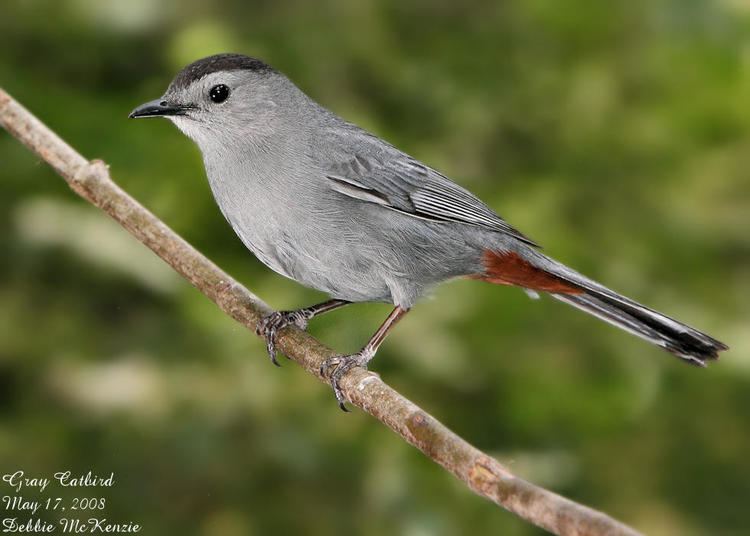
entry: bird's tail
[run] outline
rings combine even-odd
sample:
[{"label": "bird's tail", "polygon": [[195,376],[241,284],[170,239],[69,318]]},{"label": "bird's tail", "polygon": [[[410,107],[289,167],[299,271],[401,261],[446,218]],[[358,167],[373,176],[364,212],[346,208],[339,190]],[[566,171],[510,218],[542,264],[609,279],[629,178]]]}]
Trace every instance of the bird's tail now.
[{"label": "bird's tail", "polygon": [[728,346],[704,333],[625,297],[607,288],[536,251],[524,252],[523,256],[513,252],[487,250],[483,258],[486,271],[481,278],[493,283],[517,285],[536,291],[545,291],[557,299],[574,306],[607,322],[661,347],[685,361],[695,365],[705,366],[707,361],[717,359],[720,351],[728,350]]}]

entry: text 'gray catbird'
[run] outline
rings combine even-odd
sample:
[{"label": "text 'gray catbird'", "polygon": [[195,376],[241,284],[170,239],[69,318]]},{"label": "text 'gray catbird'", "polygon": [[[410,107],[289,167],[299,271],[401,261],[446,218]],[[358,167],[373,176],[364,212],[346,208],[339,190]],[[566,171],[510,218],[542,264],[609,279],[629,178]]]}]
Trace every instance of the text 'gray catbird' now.
[{"label": "text 'gray catbird'", "polygon": [[438,283],[461,276],[544,292],[662,347],[687,362],[703,366],[729,347],[707,335],[620,295],[542,254],[535,243],[516,230],[467,190],[374,135],[338,117],[309,98],[285,76],[262,61],[239,54],[221,54],[201,59],[182,69],[161,98],[136,108],[129,117],[167,117],[200,147],[211,188],[220,209],[243,243],[268,267],[304,285],[328,293],[332,300],[298,310],[273,313],[261,321],[257,331],[265,337],[270,358],[276,363],[275,340],[277,331],[292,324],[304,329],[312,317],[354,302],[374,301],[391,303],[396,307],[366,345],[356,354],[330,358],[321,369],[330,380],[341,409],[345,401],[339,385],[343,375],[354,366],[366,367],[387,334],[425,292]]}]

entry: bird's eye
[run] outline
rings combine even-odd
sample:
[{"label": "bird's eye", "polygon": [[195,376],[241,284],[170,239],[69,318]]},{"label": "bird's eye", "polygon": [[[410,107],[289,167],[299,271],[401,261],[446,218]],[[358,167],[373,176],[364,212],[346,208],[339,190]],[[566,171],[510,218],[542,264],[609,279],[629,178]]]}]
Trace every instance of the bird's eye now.
[{"label": "bird's eye", "polygon": [[229,87],[223,84],[218,85],[214,86],[210,89],[209,94],[210,99],[215,103],[220,103],[224,101],[228,98],[230,92]]}]

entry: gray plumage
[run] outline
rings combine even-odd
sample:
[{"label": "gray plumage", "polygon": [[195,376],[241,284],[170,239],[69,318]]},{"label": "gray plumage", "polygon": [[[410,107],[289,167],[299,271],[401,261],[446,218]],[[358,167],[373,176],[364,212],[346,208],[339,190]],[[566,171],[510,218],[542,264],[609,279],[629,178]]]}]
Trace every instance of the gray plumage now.
[{"label": "gray plumage", "polygon": [[[372,134],[344,120],[314,102],[282,74],[260,61],[240,55],[217,55],[195,62],[179,73],[162,98],[136,110],[132,116],[165,115],[201,148],[211,189],[222,212],[241,240],[264,264],[279,273],[342,301],[387,301],[407,311],[431,286],[458,276],[482,277],[488,273],[486,253],[513,254],[533,276],[543,275],[568,290],[550,294],[660,346],[690,362],[701,364],[727,347],[711,337],[623,297],[540,253],[532,242],[464,188]],[[220,102],[213,102],[211,94],[225,85],[229,95]]]},{"label": "gray plumage", "polygon": [[245,245],[268,267],[303,284],[347,301],[383,301],[410,308],[430,287],[449,278],[482,272],[481,252],[490,244],[498,248],[524,247],[529,242],[468,191],[371,134],[343,120],[315,103],[279,72],[215,71],[186,86],[172,87],[163,98],[169,102],[200,102],[212,86],[222,83],[234,88],[227,101],[187,115],[169,118],[200,146],[213,195],[224,215]]}]

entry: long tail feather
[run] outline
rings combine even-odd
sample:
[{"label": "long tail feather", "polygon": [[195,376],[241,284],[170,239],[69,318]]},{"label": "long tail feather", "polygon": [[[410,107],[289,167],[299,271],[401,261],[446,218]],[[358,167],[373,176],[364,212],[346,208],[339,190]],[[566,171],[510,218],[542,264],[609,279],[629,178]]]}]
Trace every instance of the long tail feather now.
[{"label": "long tail feather", "polygon": [[707,361],[717,359],[719,352],[729,349],[726,345],[695,329],[634,302],[624,303],[623,298],[616,299],[586,290],[583,294],[574,295],[552,294],[555,298],[578,308],[603,320],[661,347],[680,358],[694,365],[705,366]]},{"label": "long tail feather", "polygon": [[687,362],[704,367],[707,361],[717,359],[720,352],[728,349],[727,345],[698,330],[627,298],[582,275],[535,250],[526,250],[522,252],[486,250],[483,259],[486,272],[478,277],[488,282],[520,286],[533,291],[545,291],[557,299],[574,306],[607,322],[659,346]]},{"label": "long tail feather", "polygon": [[694,365],[705,366],[707,361],[718,359],[720,352],[728,349],[727,345],[696,329],[625,297],[605,287],[550,259],[551,263],[545,268],[558,277],[583,291],[582,293],[550,293],[557,299],[574,306],[607,322],[661,347],[678,357]]}]

